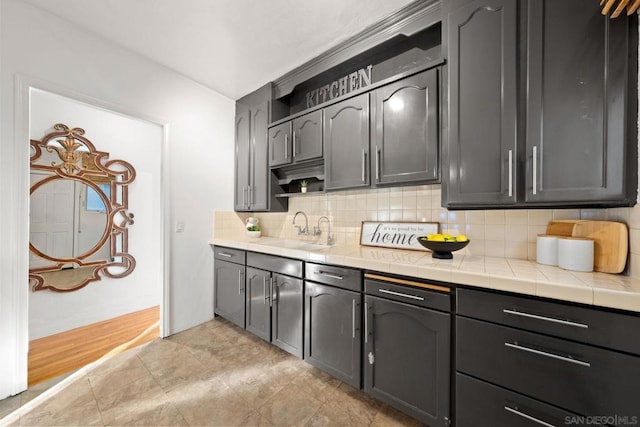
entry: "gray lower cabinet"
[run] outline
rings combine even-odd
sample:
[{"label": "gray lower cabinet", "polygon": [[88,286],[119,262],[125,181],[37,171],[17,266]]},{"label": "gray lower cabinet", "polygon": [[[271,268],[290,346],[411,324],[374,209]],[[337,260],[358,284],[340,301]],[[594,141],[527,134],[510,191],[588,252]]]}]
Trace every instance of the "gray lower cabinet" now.
[{"label": "gray lower cabinet", "polygon": [[[364,390],[369,394],[393,406],[430,426],[448,426],[450,421],[450,327],[451,321],[449,296],[418,288],[394,285],[379,281],[365,280],[364,365]],[[445,308],[446,312],[435,310],[427,307]]]},{"label": "gray lower cabinet", "polygon": [[438,70],[432,69],[383,87],[371,92],[371,141],[373,181],[376,186],[385,185],[439,182],[439,157]]},{"label": "gray lower cabinet", "polygon": [[[303,296],[302,261],[249,252],[247,256],[246,281],[246,330],[294,355],[301,358],[303,354]],[[300,276],[294,277],[279,273],[277,271]]]},{"label": "gray lower cabinet", "polygon": [[[637,343],[638,316],[481,291],[459,289],[456,322],[456,417],[458,426],[488,426],[551,425],[580,424],[567,417],[590,417],[595,423],[623,425],[640,420],[640,408],[637,397],[640,393],[640,354]],[[472,398],[478,389],[485,390],[480,398]]]},{"label": "gray lower cabinet", "polygon": [[226,319],[243,328],[245,327],[245,264],[244,251],[233,249],[218,247],[214,247],[214,313]]},{"label": "gray lower cabinet", "polygon": [[361,327],[362,297],[362,274],[360,270],[306,262],[305,267],[305,361],[316,367],[357,388],[361,388],[361,355],[362,331]]},{"label": "gray lower cabinet", "polygon": [[361,388],[361,294],[343,289],[311,282],[305,282],[305,361],[310,364],[357,388]]},{"label": "gray lower cabinet", "polygon": [[328,106],[323,111],[323,136],[325,147],[325,190],[333,190],[362,187],[368,187],[370,183],[369,156],[369,139],[370,135],[369,114],[369,94],[367,93]]}]

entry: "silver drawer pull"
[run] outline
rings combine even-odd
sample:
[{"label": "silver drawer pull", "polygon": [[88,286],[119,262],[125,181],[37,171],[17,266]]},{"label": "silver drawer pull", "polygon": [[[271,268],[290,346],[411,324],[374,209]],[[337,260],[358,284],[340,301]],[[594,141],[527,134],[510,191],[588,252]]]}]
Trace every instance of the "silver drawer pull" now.
[{"label": "silver drawer pull", "polygon": [[581,366],[590,367],[590,363],[584,361],[554,354],[518,345],[517,343],[511,343],[505,342],[505,346],[515,349],[547,357],[571,363],[576,364]]},{"label": "silver drawer pull", "polygon": [[344,278],[344,277],[339,275],[333,274],[320,270],[318,271],[314,271],[314,274],[322,275],[323,276],[334,279],[339,280],[343,280]]},{"label": "silver drawer pull", "polygon": [[542,320],[555,323],[582,328],[587,328],[590,327],[586,324],[569,321],[550,317],[537,315],[524,312],[520,312],[515,310],[507,309],[503,309],[503,313],[519,316],[531,318],[539,320]]},{"label": "silver drawer pull", "polygon": [[407,294],[393,291],[385,289],[379,289],[379,292],[393,295],[412,299],[421,301],[425,301],[423,297]]},{"label": "silver drawer pull", "polygon": [[539,419],[510,407],[506,406],[503,406],[505,410],[512,413],[529,420],[541,425],[549,427],[556,427],[555,425],[551,424],[550,424]]},{"label": "silver drawer pull", "polygon": [[231,258],[235,255],[227,253],[223,252],[222,252],[217,253],[221,256],[229,258]]}]

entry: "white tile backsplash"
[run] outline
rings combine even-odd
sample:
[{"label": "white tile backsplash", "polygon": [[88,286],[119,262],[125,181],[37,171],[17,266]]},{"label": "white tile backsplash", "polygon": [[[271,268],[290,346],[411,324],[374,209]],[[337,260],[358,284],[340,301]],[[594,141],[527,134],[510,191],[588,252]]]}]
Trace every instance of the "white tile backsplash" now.
[{"label": "white tile backsplash", "polygon": [[[448,211],[440,206],[441,191],[440,185],[387,188],[294,196],[289,199],[289,213],[256,213],[252,215],[259,218],[264,236],[303,240],[320,241],[327,236],[313,237],[298,236],[291,222],[296,211],[301,210],[308,215],[310,228],[316,225],[319,217],[326,214],[331,220],[332,232],[335,236],[337,244],[359,244],[361,222],[366,220],[377,221],[407,221],[438,222],[443,232],[466,234],[471,241],[467,249],[469,254],[521,259],[536,260],[536,235],[545,233],[548,222],[554,219],[591,219],[619,221],[628,224],[630,233],[630,254],[627,271],[630,276],[640,276],[640,207],[607,209],[568,209],[458,210]],[[249,213],[216,212],[215,236],[230,236],[244,232],[244,222]]]}]

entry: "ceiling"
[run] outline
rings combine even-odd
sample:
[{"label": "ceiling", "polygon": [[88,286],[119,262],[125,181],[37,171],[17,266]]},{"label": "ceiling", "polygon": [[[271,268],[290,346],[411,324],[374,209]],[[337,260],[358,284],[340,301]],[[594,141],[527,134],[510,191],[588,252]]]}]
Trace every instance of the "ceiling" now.
[{"label": "ceiling", "polygon": [[415,0],[90,0],[22,0],[70,21],[173,70],[234,100],[283,75]]}]

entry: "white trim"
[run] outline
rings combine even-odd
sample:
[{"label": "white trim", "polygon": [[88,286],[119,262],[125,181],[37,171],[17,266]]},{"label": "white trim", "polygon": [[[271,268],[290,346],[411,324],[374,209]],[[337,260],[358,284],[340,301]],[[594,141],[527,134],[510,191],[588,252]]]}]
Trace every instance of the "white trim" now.
[{"label": "white trim", "polygon": [[[17,341],[15,348],[15,377],[12,382],[13,395],[27,389],[28,357],[28,320],[29,314],[28,297],[29,293],[28,282],[28,245],[28,220],[21,220],[28,217],[29,171],[29,123],[30,93],[32,89],[45,91],[76,100],[104,110],[136,120],[146,121],[162,127],[161,156],[161,232],[160,241],[163,246],[161,280],[163,288],[160,315],[161,337],[169,336],[170,309],[170,266],[169,257],[170,215],[164,214],[170,211],[170,200],[168,171],[170,170],[169,161],[169,122],[165,120],[76,92],[47,81],[16,73],[15,82],[14,163],[16,182],[14,189],[18,204],[15,208],[16,227],[12,229],[19,234],[15,240],[18,244],[16,257],[18,261],[10,275],[11,283],[15,283],[14,307],[17,319]],[[25,144],[15,143],[24,139]]]}]

